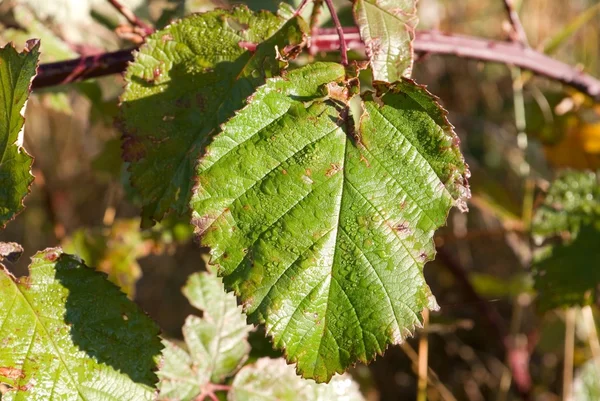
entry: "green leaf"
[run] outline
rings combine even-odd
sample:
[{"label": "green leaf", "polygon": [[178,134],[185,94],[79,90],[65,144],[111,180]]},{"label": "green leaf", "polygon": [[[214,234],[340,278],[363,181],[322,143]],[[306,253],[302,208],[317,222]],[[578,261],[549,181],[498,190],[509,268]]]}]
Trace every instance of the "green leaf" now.
[{"label": "green leaf", "polygon": [[600,250],[599,246],[600,228],[591,226],[583,226],[573,241],[543,248],[535,257],[533,267],[535,283],[534,287],[538,293],[538,301],[541,311],[559,307],[590,305],[597,297],[596,288],[600,282]]},{"label": "green leaf", "polygon": [[261,358],[255,364],[244,367],[236,376],[232,384],[232,388],[228,394],[228,401],[293,401],[297,400],[326,401],[342,400],[349,401],[361,401],[365,399],[360,392],[356,383],[349,374],[337,375],[328,383],[318,384],[311,380],[304,380],[296,375],[293,368],[285,363],[284,359],[277,359]]},{"label": "green leaf", "polygon": [[600,235],[600,175],[592,172],[565,171],[560,174],[552,184],[543,203],[535,213],[532,230],[537,239],[551,240],[549,244],[539,249],[534,256],[533,271],[540,309],[544,310],[560,307],[591,304],[597,296],[597,287],[600,282],[600,248],[598,247]]},{"label": "green leaf", "polygon": [[290,72],[283,78],[271,79],[253,95],[249,105],[223,126],[223,131],[209,147],[198,168],[197,186],[192,199],[193,222],[203,235],[202,244],[211,247],[211,263],[219,265],[226,286],[240,296],[252,322],[265,322],[277,348],[284,347],[289,361],[296,362],[299,373],[320,382],[328,381],[334,373],[343,371],[358,360],[366,362],[384,351],[388,345],[400,343],[421,321],[421,310],[438,307],[422,275],[423,264],[434,257],[433,233],[444,221],[453,204],[463,205],[463,198],[468,195],[465,178],[468,172],[457,146],[457,139],[436,99],[423,88],[406,79],[392,85],[374,83],[378,93],[364,95],[364,112],[357,133],[353,134],[353,120],[346,105],[338,100],[344,93],[345,72],[343,66],[331,63],[316,63]]},{"label": "green leaf", "polygon": [[410,77],[412,69],[414,54],[412,44],[414,37],[414,30],[418,22],[416,6],[416,0],[355,0],[354,5],[354,15],[371,64],[374,79],[389,82],[399,81],[402,77]]},{"label": "green leaf", "polygon": [[152,400],[154,396],[156,358],[161,350],[157,327],[142,311],[101,274],[85,266],[78,258],[64,253],[59,249],[48,249],[35,255],[30,266],[30,276],[16,280],[4,267],[0,267],[0,381],[11,388],[4,396],[2,400]]},{"label": "green leaf", "polygon": [[304,44],[306,25],[297,17],[286,22],[280,17],[265,11],[255,13],[240,5],[231,11],[219,10],[191,16],[175,23],[149,37],[135,57],[125,76],[127,84],[122,98],[123,158],[130,163],[132,185],[142,194],[144,225],[160,219],[171,208],[180,213],[186,213],[193,184],[194,170],[201,152],[211,135],[219,131],[219,126],[243,106],[247,97],[269,77],[280,73],[280,62],[276,58],[278,48],[282,57],[293,55],[296,48]]},{"label": "green leaf", "polygon": [[235,296],[224,291],[222,280],[213,273],[204,273],[192,274],[183,290],[190,303],[203,312],[202,318],[189,315],[183,328],[183,334],[188,351],[166,340],[165,345],[163,364],[158,374],[160,378],[160,399],[195,400],[203,391],[207,391],[211,383],[219,383],[236,372],[246,360],[250,351],[250,346],[247,340],[248,333],[253,327],[246,324],[246,319],[237,303]]},{"label": "green leaf", "polygon": [[31,173],[32,158],[23,147],[23,128],[24,120],[23,113],[30,91],[31,82],[36,73],[39,54],[39,41],[29,41],[26,48],[22,53],[18,53],[10,44],[0,49],[0,209],[0,228],[4,228],[7,222],[24,208],[23,199],[29,192],[33,177]]},{"label": "green leaf", "polygon": [[564,234],[576,234],[581,226],[600,221],[600,173],[567,170],[560,173],[549,189],[543,204],[538,209],[534,217],[532,228],[533,234],[543,239],[549,237]]}]

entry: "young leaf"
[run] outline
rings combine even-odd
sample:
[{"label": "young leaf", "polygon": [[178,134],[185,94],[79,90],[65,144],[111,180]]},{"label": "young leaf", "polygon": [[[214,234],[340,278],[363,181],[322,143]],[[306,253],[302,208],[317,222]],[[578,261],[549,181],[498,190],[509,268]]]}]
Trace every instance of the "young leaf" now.
[{"label": "young leaf", "polygon": [[183,290],[190,303],[204,312],[202,318],[189,315],[183,328],[183,333],[188,350],[187,352],[172,342],[165,341],[165,346],[163,364],[158,374],[160,378],[160,399],[194,400],[213,383],[220,383],[239,369],[248,357],[250,346],[247,340],[248,333],[253,327],[246,324],[246,319],[237,303],[235,296],[225,292],[221,279],[210,273],[198,273],[191,276]]},{"label": "young leaf", "polygon": [[228,401],[293,401],[300,400],[323,401],[343,400],[348,401],[363,401],[364,399],[352,377],[348,374],[334,376],[330,382],[318,384],[310,380],[304,380],[297,376],[292,367],[286,364],[284,359],[277,359],[261,358],[255,364],[246,366],[236,375],[228,395]]},{"label": "young leaf", "polygon": [[136,55],[125,76],[127,84],[122,98],[123,158],[130,163],[132,184],[142,196],[144,225],[160,219],[171,208],[180,213],[187,211],[193,183],[194,170],[202,149],[211,135],[219,130],[219,125],[244,105],[245,99],[269,77],[280,73],[280,63],[276,58],[278,49],[281,57],[292,54],[305,40],[306,25],[299,17],[287,21],[266,11],[255,13],[242,6],[230,11],[220,10],[194,15],[173,24],[149,37]]},{"label": "young leaf", "polygon": [[0,209],[0,228],[4,228],[7,222],[23,209],[23,199],[29,193],[29,189],[33,179],[31,172],[32,158],[23,147],[23,129],[24,119],[23,114],[30,91],[31,82],[36,73],[39,54],[39,41],[28,41],[26,49],[22,53],[18,53],[10,44],[0,49]]},{"label": "young leaf", "polygon": [[344,93],[345,72],[343,66],[331,63],[316,63],[290,72],[283,78],[271,79],[253,95],[249,105],[223,126],[223,131],[209,147],[198,168],[198,184],[192,199],[193,221],[203,238],[202,243],[211,247],[211,263],[219,265],[226,286],[240,296],[252,321],[265,323],[277,347],[284,347],[289,361],[296,362],[301,375],[323,383],[359,360],[365,362],[382,353],[388,345],[400,343],[421,320],[420,312],[426,307],[435,308],[436,304],[422,274],[423,264],[434,257],[433,232],[444,223],[451,205],[461,204],[468,191],[465,180],[468,172],[457,146],[457,139],[436,99],[422,88],[407,79],[392,85],[376,83],[377,92],[364,97],[364,112],[357,134],[353,136],[353,122],[346,105],[338,100]]},{"label": "young leaf", "polygon": [[157,378],[153,372],[161,346],[156,325],[132,302],[101,274],[86,266],[76,257],[65,254],[59,249],[48,249],[35,255],[30,266],[30,276],[16,280],[4,267],[0,266],[0,373],[0,382],[8,385],[11,389],[3,396],[3,400],[41,399],[48,400],[152,400],[154,395],[153,386]]},{"label": "young leaf", "polygon": [[559,244],[546,246],[539,250],[534,258],[533,270],[539,305],[542,310],[575,305],[584,305],[592,303],[597,296],[597,287],[600,283],[600,248],[598,247],[600,235],[600,174],[589,172],[565,171],[553,182],[543,204],[536,212],[532,228],[534,234],[544,239],[559,235],[564,238]]},{"label": "young leaf", "polygon": [[353,9],[356,22],[359,28],[361,37],[365,45],[366,51],[371,63],[374,79],[389,82],[399,81],[402,77],[410,77],[412,69],[414,54],[412,44],[414,37],[414,30],[418,21],[416,6],[416,0],[355,0]]}]

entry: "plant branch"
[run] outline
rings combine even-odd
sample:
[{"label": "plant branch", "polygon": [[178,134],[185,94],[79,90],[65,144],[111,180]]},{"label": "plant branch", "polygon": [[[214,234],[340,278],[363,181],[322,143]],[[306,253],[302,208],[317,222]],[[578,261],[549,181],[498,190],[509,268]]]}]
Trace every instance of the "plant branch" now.
[{"label": "plant branch", "polygon": [[[600,102],[600,80],[574,67],[549,57],[530,48],[524,48],[518,44],[464,36],[450,35],[428,31],[417,31],[414,46],[415,52],[451,56],[512,65],[531,71],[537,75],[572,87]],[[38,74],[33,83],[33,89],[63,84],[85,79],[123,72],[133,57],[131,53],[133,49],[129,49],[77,59],[41,65],[38,70]],[[336,29],[322,28],[312,42],[312,49],[317,52],[337,51],[341,47],[339,36]],[[362,51],[363,45],[356,27],[344,29],[344,41],[348,48]]]},{"label": "plant branch", "polygon": [[133,11],[128,8],[124,5],[118,0],[107,0],[121,15],[123,15],[132,26],[140,28],[146,35],[152,34],[154,32],[154,28],[147,24],[136,16]]},{"label": "plant branch", "polygon": [[344,34],[344,29],[341,25],[334,6],[332,0],[324,0],[330,13],[336,30],[339,38],[339,48],[341,55],[341,64],[345,66],[348,65],[347,46]]},{"label": "plant branch", "polygon": [[518,14],[514,8],[513,0],[503,0],[506,12],[513,31],[511,37],[513,41],[519,42],[525,47],[529,47],[529,43],[524,29]]}]

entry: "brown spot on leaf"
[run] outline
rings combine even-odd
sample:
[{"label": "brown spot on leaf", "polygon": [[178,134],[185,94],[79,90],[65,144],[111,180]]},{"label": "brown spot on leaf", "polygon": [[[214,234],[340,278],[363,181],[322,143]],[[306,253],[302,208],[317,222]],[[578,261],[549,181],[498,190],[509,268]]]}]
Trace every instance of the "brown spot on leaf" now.
[{"label": "brown spot on leaf", "polygon": [[59,255],[57,252],[48,252],[44,257],[45,260],[52,262],[56,261],[58,259]]},{"label": "brown spot on leaf", "polygon": [[287,170],[283,169],[282,172],[283,175],[287,175],[288,174]]},{"label": "brown spot on leaf", "polygon": [[326,171],[325,175],[328,177],[330,177],[336,174],[340,171],[342,170],[342,169],[339,164],[331,163],[330,165],[331,167]]},{"label": "brown spot on leaf", "polygon": [[173,36],[170,34],[168,33],[161,36],[161,41],[164,43],[168,41],[169,41],[173,40]]},{"label": "brown spot on leaf", "polygon": [[20,369],[12,367],[0,367],[0,376],[2,376],[12,380],[16,380],[20,378],[24,378],[25,374],[22,369]]},{"label": "brown spot on leaf", "polygon": [[360,163],[361,162],[365,163],[366,167],[368,168],[372,167],[370,165],[370,163],[366,157],[361,153],[360,159]]},{"label": "brown spot on leaf", "polygon": [[123,152],[123,159],[127,162],[134,162],[139,160],[145,157],[146,153],[145,145],[140,141],[137,137],[129,135],[123,135],[123,146],[122,144]]}]

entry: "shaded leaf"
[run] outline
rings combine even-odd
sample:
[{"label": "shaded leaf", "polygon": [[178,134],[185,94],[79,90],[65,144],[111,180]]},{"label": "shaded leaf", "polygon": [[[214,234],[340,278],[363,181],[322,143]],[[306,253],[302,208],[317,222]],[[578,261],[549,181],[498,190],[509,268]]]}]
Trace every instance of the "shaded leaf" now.
[{"label": "shaded leaf", "polygon": [[164,357],[162,366],[158,374],[161,380],[159,384],[160,392],[160,399],[195,400],[202,391],[207,391],[211,383],[220,383],[239,369],[247,358],[251,347],[247,341],[248,333],[253,327],[246,324],[246,319],[237,303],[234,295],[224,291],[222,280],[213,273],[204,272],[191,275],[183,291],[191,304],[203,312],[202,318],[189,315],[182,330],[187,347],[187,351],[172,342],[165,341]]},{"label": "shaded leaf", "polygon": [[534,234],[542,239],[551,240],[549,244],[541,248],[534,257],[533,270],[539,305],[542,310],[573,305],[584,305],[592,303],[597,296],[597,287],[600,283],[600,246],[600,176],[591,172],[565,171],[552,184],[542,206],[536,211],[532,229]]},{"label": "shaded leaf", "polygon": [[211,135],[219,130],[219,125],[244,105],[245,99],[268,77],[279,74],[281,63],[275,59],[277,49],[284,54],[305,41],[305,25],[298,17],[288,21],[268,12],[251,12],[243,5],[230,11],[218,10],[191,16],[175,23],[149,37],[126,72],[127,87],[122,97],[123,158],[130,163],[131,179],[133,185],[142,196],[144,225],[160,219],[170,208],[182,214],[187,210],[193,183],[194,168],[204,146]]},{"label": "shaded leaf", "polygon": [[423,264],[434,257],[433,233],[445,220],[449,209],[456,204],[463,206],[468,190],[465,179],[468,172],[457,146],[457,138],[435,98],[410,80],[403,80],[391,86],[376,82],[377,93],[364,95],[364,113],[355,136],[348,107],[339,100],[344,93],[345,72],[343,66],[331,63],[317,63],[290,72],[283,78],[271,79],[253,95],[249,105],[223,126],[223,131],[209,147],[198,168],[198,182],[192,201],[194,223],[203,235],[202,244],[211,246],[211,263],[218,265],[226,286],[240,296],[252,322],[264,322],[277,348],[285,348],[288,360],[298,364],[297,369],[304,376],[323,382],[358,361],[366,362],[384,351],[388,345],[400,343],[421,321],[421,310],[438,307],[422,275]]},{"label": "shaded leaf", "polygon": [[59,400],[152,400],[154,395],[153,386],[157,378],[153,372],[156,365],[155,360],[161,348],[156,325],[132,302],[101,274],[85,266],[78,258],[64,253],[59,249],[48,249],[35,255],[30,266],[30,276],[16,280],[4,267],[0,272],[0,365],[0,382],[8,385],[11,389],[3,396],[3,400],[30,399]]},{"label": "shaded leaf", "polygon": [[374,79],[389,82],[393,82],[411,75],[414,54],[412,44],[414,37],[414,30],[418,21],[416,6],[416,0],[355,0],[354,5],[354,15],[368,56],[370,60]]},{"label": "shaded leaf", "polygon": [[232,384],[232,388],[228,394],[228,401],[294,401],[298,400],[325,401],[360,401],[364,399],[352,377],[348,374],[334,376],[330,382],[318,384],[311,380],[305,380],[296,375],[293,368],[285,363],[285,359],[277,359],[261,358],[255,364],[244,367],[236,376]]},{"label": "shaded leaf", "polygon": [[23,113],[30,91],[31,82],[36,73],[39,54],[39,41],[29,41],[26,48],[22,53],[18,53],[10,44],[0,49],[0,205],[0,228],[4,227],[13,217],[23,209],[23,199],[29,193],[29,189],[33,179],[31,172],[32,158],[23,147],[24,133],[23,128],[24,120]]}]

